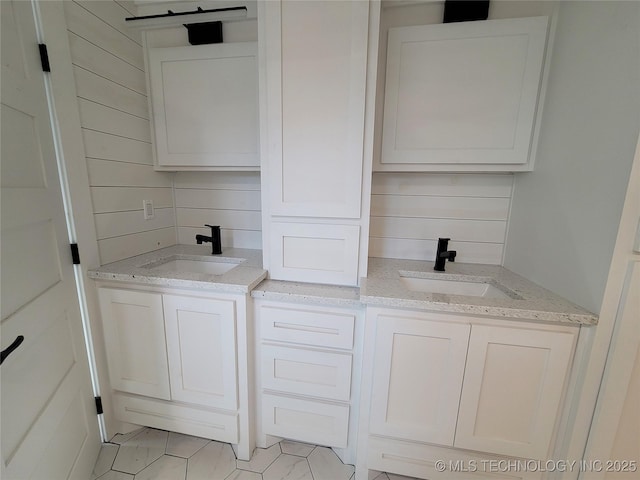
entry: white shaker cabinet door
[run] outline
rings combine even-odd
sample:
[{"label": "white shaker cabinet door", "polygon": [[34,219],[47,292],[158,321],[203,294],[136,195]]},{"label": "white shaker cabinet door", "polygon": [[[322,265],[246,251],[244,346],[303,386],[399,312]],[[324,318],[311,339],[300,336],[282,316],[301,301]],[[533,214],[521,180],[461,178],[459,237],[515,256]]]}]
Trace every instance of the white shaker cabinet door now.
[{"label": "white shaker cabinet door", "polygon": [[471,333],[455,441],[456,447],[505,455],[543,460],[547,458],[572,358],[576,334],[571,332],[473,325]]},{"label": "white shaker cabinet door", "polygon": [[160,169],[170,170],[190,169],[194,170],[218,167],[236,167],[257,169],[259,165],[257,44],[252,42],[148,49],[149,77],[155,141],[156,166]]},{"label": "white shaker cabinet door", "polygon": [[393,315],[382,314],[377,316],[376,355],[373,379],[370,429],[371,433],[408,440],[449,445],[453,443],[470,326],[466,324],[439,322]]},{"label": "white shaker cabinet door", "polygon": [[238,408],[237,395],[236,331],[235,301],[229,300],[222,300],[170,295],[163,295],[167,337],[167,348],[169,363],[172,400],[234,410]]},{"label": "white shaker cabinet door", "polygon": [[481,165],[495,165],[494,170],[526,170],[530,157],[544,63],[548,17],[532,17],[393,28],[389,30],[382,149],[378,170],[442,170],[444,165],[449,169],[482,170]]},{"label": "white shaker cabinet door", "polygon": [[166,400],[170,400],[170,392],[161,294],[154,293],[106,288],[99,288],[99,294],[110,379],[113,388],[120,391],[148,396]]},{"label": "white shaker cabinet door", "polygon": [[264,2],[267,112],[268,136],[268,176],[271,215],[349,218],[360,218],[363,152],[369,9],[369,2],[304,2],[287,0],[280,2]]}]

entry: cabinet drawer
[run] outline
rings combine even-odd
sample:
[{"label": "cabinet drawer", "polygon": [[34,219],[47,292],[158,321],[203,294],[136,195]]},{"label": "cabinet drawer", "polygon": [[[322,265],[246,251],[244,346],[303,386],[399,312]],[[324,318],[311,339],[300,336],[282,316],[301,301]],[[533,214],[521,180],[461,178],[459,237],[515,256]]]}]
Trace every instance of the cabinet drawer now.
[{"label": "cabinet drawer", "polygon": [[114,394],[114,412],[117,419],[122,421],[216,440],[231,443],[238,443],[239,439],[238,426],[238,415],[234,412],[215,411],[202,408],[184,406],[169,402],[147,398],[143,398],[122,394]]},{"label": "cabinet drawer", "polygon": [[297,348],[293,348],[268,345],[262,345],[261,349],[262,365],[262,384],[264,388],[276,390],[288,393],[307,395],[336,400],[349,401],[350,395],[352,355],[347,353],[334,353],[313,351]]},{"label": "cabinet drawer", "polygon": [[305,307],[260,305],[259,314],[262,339],[282,341],[325,347],[348,349],[353,348],[353,341],[355,317],[355,312],[333,308],[314,309],[313,307]]},{"label": "cabinet drawer", "polygon": [[506,480],[538,480],[542,478],[542,472],[526,471],[535,469],[525,460],[495,457],[488,455],[476,456],[464,451],[402,441],[370,437],[368,447],[367,468],[397,474],[426,479],[451,480],[496,480],[502,478]]},{"label": "cabinet drawer", "polygon": [[347,443],[349,416],[349,406],[292,398],[269,394],[262,394],[262,419],[264,433],[309,443],[340,448],[345,448]]}]

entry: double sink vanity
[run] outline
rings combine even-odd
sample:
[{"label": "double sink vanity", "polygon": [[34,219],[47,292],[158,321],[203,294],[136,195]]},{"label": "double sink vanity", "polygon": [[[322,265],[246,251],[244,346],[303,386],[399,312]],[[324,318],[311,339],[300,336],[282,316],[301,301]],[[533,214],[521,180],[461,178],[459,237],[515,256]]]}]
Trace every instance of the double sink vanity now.
[{"label": "double sink vanity", "polygon": [[[264,448],[283,438],[332,447],[345,463],[356,463],[356,476],[364,478],[370,469],[424,478],[447,478],[435,470],[435,459],[463,461],[497,459],[544,460],[555,457],[556,439],[565,419],[563,411],[571,394],[573,360],[581,328],[596,323],[598,317],[500,266],[447,263],[446,272],[433,272],[433,262],[369,258],[368,275],[357,288],[266,279],[260,250],[225,249],[221,256],[212,256],[205,245],[178,245],[99,267],[89,273],[98,286],[115,415],[119,420],[233,443],[238,458],[248,460],[256,446]],[[522,478],[540,478],[540,473],[522,472]]]}]

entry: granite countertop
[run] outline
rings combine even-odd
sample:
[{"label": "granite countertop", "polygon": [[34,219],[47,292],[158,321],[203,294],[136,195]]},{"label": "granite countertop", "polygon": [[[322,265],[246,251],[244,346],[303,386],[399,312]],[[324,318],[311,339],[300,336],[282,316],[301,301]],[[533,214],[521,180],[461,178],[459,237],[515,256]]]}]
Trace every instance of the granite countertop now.
[{"label": "granite countertop", "polygon": [[250,294],[254,298],[275,301],[309,303],[319,305],[353,307],[360,308],[362,305],[359,298],[359,289],[355,287],[328,285],[297,282],[274,280],[265,280],[256,287]]},{"label": "granite countertop", "polygon": [[[541,287],[501,266],[472,264],[446,262],[446,272],[434,272],[433,262],[409,260],[370,258],[368,266],[368,277],[361,279],[360,300],[363,304],[377,306],[422,309],[445,312],[515,318],[531,320],[592,325],[597,323],[598,316]],[[402,276],[417,278],[426,278],[490,283],[504,293],[504,298],[494,298],[411,291],[401,281]]]},{"label": "granite countertop", "polygon": [[[433,262],[425,261],[373,258],[369,259],[367,278],[362,278],[360,288],[265,279],[268,273],[262,268],[262,252],[258,250],[228,248],[221,255],[211,256],[209,245],[177,245],[109,264],[89,271],[89,277],[97,280],[114,281],[232,293],[250,293],[253,298],[277,301],[358,308],[364,305],[398,308],[404,308],[539,321],[592,325],[597,323],[598,316],[500,266],[446,262],[446,272],[434,272]],[[454,280],[493,285],[500,298],[410,291],[401,277],[416,279]],[[172,260],[197,260],[218,263],[238,263],[237,267],[219,275],[163,269],[161,264]]]},{"label": "granite countertop", "polygon": [[[160,286],[174,287],[213,291],[225,293],[248,293],[266,277],[267,273],[262,267],[262,250],[224,248],[222,255],[211,255],[211,245],[176,245],[105,265],[88,271],[89,277],[98,280],[117,281]],[[215,275],[208,273],[202,273],[162,269],[162,264],[172,260],[188,260],[207,261],[217,263],[238,264],[238,266],[225,273]]]}]

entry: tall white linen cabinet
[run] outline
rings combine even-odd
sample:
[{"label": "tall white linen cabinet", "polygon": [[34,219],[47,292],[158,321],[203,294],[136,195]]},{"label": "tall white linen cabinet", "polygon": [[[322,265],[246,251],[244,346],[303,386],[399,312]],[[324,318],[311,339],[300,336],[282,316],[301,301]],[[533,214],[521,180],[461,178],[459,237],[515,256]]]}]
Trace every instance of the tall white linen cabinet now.
[{"label": "tall white linen cabinet", "polygon": [[357,286],[359,277],[366,276],[368,244],[369,204],[373,140],[373,117],[380,8],[380,2],[302,2],[301,1],[258,2],[259,42],[261,166],[262,174],[263,245],[265,265],[273,279]]}]

